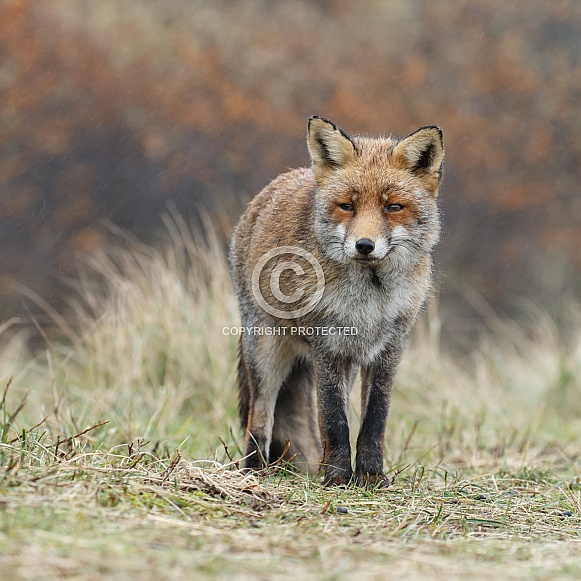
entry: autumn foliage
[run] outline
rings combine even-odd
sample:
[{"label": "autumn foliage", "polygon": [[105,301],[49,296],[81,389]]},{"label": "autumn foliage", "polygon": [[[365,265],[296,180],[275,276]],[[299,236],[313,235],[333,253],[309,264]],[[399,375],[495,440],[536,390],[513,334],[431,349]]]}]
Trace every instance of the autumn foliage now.
[{"label": "autumn foliage", "polygon": [[279,172],[308,163],[305,135],[307,117],[317,113],[331,118],[349,132],[406,134],[424,124],[438,124],[445,130],[446,166],[442,193],[445,233],[438,255],[444,301],[457,302],[467,288],[475,289],[494,304],[504,304],[518,294],[549,302],[580,289],[581,273],[581,45],[581,13],[575,0],[504,2],[497,0],[405,0],[348,2],[344,0],[295,1],[255,0],[245,2],[189,0],[132,2],[77,0],[8,0],[0,3],[0,311],[4,316],[21,308],[10,280],[28,285],[52,303],[59,294],[61,274],[71,272],[76,251],[88,252],[109,243],[108,220],[148,240],[159,225],[159,216],[171,201],[189,220],[209,212],[225,235],[246,201]]}]

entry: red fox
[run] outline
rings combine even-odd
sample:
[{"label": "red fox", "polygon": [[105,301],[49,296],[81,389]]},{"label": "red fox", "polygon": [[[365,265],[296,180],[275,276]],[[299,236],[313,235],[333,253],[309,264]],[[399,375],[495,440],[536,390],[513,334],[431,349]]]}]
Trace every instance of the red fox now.
[{"label": "red fox", "polygon": [[[386,424],[395,372],[411,329],[431,287],[433,265],[432,252],[439,238],[440,224],[437,202],[444,154],[442,131],[436,126],[424,126],[403,139],[351,137],[324,117],[312,116],[308,123],[307,142],[313,167],[293,170],[276,178],[252,200],[235,229],[231,242],[230,263],[241,315],[238,374],[240,416],[246,433],[244,468],[260,468],[282,456],[312,474],[323,468],[325,484],[387,485],[383,469],[383,453]],[[361,370],[361,423],[356,445],[355,472],[352,468],[347,405],[357,371]],[[316,392],[319,440],[314,401]]]}]

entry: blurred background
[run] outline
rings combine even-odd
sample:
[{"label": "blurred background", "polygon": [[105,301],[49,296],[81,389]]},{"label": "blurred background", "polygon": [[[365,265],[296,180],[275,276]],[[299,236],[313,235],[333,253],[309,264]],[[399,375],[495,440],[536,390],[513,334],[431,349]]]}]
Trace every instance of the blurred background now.
[{"label": "blurred background", "polygon": [[551,312],[579,296],[581,285],[581,15],[577,0],[510,2],[498,0],[359,0],[244,0],[139,0],[0,0],[0,321],[35,310],[35,304],[24,304],[15,282],[30,288],[58,310],[71,278],[77,276],[74,257],[120,242],[111,233],[112,223],[151,243],[160,238],[162,213],[173,206],[197,229],[201,216],[209,215],[225,240],[247,201],[280,172],[309,163],[305,139],[307,118],[314,113],[329,117],[349,133],[406,135],[423,124],[438,124],[444,131],[446,158],[441,198],[445,229],[437,254],[440,311],[445,335],[460,338],[498,314],[517,317],[525,303],[540,305]]}]

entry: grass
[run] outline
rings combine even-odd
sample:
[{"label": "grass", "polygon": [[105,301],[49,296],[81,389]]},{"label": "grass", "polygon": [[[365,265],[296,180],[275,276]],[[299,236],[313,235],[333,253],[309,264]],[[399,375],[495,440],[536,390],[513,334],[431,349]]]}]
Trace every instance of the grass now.
[{"label": "grass", "polygon": [[[72,309],[76,323],[71,326],[53,312],[60,333],[46,336],[46,349],[30,354],[25,332],[7,324],[1,327],[0,372],[0,579],[275,579],[290,575],[302,579],[491,579],[577,579],[581,574],[581,471],[578,458],[581,435],[581,335],[573,333],[565,341],[547,315],[530,308],[531,326],[496,320],[471,357],[458,360],[439,345],[437,314],[432,306],[418,328],[400,368],[388,428],[385,463],[394,480],[389,490],[329,489],[280,465],[263,474],[243,474],[236,468],[242,442],[237,420],[234,381],[235,341],[221,330],[236,324],[237,315],[222,247],[216,239],[194,240],[178,218],[168,222],[171,241],[158,251],[121,236],[118,250],[82,260]],[[358,422],[357,397],[354,393],[352,425]],[[578,310],[571,306],[571,320],[581,320]]]}]

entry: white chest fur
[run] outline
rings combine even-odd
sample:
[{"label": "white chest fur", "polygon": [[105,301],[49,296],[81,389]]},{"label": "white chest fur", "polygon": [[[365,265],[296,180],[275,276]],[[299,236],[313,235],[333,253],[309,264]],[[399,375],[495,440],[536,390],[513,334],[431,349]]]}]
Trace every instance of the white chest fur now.
[{"label": "white chest fur", "polygon": [[337,334],[325,336],[322,340],[325,347],[335,354],[348,357],[363,365],[374,360],[390,341],[394,340],[394,334],[402,333],[401,324],[396,324],[396,320],[408,319],[413,321],[425,296],[428,285],[401,274],[397,277],[376,271],[366,266],[355,265],[348,269],[344,278],[329,281],[317,310],[322,325],[332,327],[346,327],[350,329],[349,334]]}]

